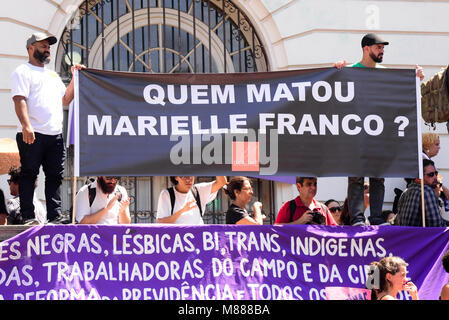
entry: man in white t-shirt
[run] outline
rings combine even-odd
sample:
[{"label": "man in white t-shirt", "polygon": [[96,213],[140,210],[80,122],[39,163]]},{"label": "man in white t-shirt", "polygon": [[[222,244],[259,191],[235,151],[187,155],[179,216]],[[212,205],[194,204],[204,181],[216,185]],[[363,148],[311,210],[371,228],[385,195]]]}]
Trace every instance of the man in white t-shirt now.
[{"label": "man in white t-shirt", "polygon": [[127,194],[126,189],[118,184],[119,177],[99,176],[95,181],[88,185],[83,186],[78,192],[76,196],[75,214],[77,222],[81,224],[106,224],[110,225],[123,224],[129,224],[131,221],[129,209],[130,200]]},{"label": "man in white t-shirt", "polygon": [[[33,200],[35,182],[41,165],[45,176],[45,194],[48,220],[52,223],[58,223],[61,217],[61,188],[64,170],[65,150],[62,133],[63,113],[63,105],[69,105],[74,96],[74,85],[73,78],[67,88],[56,73],[44,67],[50,62],[50,46],[58,42],[55,37],[37,31],[25,42],[28,53],[29,61],[17,67],[11,75],[11,89],[16,113],[20,124],[16,137],[21,161],[20,196],[20,206],[23,219],[28,220],[35,218]],[[71,71],[83,69],[82,65],[72,66]]]},{"label": "man in white t-shirt", "polygon": [[[203,183],[194,184],[194,176],[173,176],[169,178],[173,184],[174,204],[173,208],[169,190],[165,189],[161,191],[158,202],[157,215],[157,223],[185,224],[194,225],[204,224],[202,217],[202,213],[204,213],[207,204],[216,198],[219,189],[227,183],[226,176],[217,176],[215,181]],[[200,209],[196,200],[196,195],[200,202],[201,207]]]}]

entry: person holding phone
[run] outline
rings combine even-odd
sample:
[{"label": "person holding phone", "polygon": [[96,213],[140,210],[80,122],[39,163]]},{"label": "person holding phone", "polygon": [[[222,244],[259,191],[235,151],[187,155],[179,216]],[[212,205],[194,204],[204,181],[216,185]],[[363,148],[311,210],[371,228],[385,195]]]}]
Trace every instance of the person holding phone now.
[{"label": "person holding phone", "polygon": [[120,177],[112,176],[99,176],[95,181],[90,184],[83,186],[78,192],[76,196],[76,204],[75,211],[76,221],[80,224],[106,224],[110,225],[119,224],[127,224],[131,223],[129,208],[130,201],[126,189],[118,184]]},{"label": "person holding phone", "polygon": [[[446,227],[446,223],[441,214],[437,196],[434,190],[438,185],[438,173],[432,160],[424,159],[423,162],[423,180],[425,223],[425,227]],[[402,194],[399,199],[398,206],[398,212],[395,221],[396,224],[403,226],[423,226],[422,210],[421,183],[420,179],[415,179]]]}]

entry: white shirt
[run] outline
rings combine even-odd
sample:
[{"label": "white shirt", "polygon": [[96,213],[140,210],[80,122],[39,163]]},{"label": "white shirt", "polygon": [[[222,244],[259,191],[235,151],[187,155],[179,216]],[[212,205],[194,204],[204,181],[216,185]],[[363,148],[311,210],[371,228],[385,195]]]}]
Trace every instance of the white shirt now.
[{"label": "white shirt", "polygon": [[[207,203],[208,203],[216,198],[218,191],[211,193],[212,185],[214,181],[211,182],[195,184],[199,194],[203,215],[205,212]],[[194,208],[181,214],[179,218],[173,223],[178,224],[185,224],[194,225],[205,224],[202,218],[198,207]],[[168,190],[165,189],[161,191],[158,202],[157,217],[158,219],[167,217],[171,215],[171,205],[170,196]],[[178,192],[174,186],[175,200],[175,204],[173,210],[173,214],[175,213],[184,207],[186,203],[195,199],[191,191],[184,193]]]},{"label": "white shirt", "polygon": [[45,224],[47,220],[47,216],[46,209],[43,205],[41,201],[40,202],[38,198],[37,197],[35,192],[33,200],[33,204],[35,209],[35,218],[38,220],[39,224]]},{"label": "white shirt", "polygon": [[[65,93],[66,87],[56,72],[49,70],[44,67],[35,66],[27,62],[17,67],[11,76],[12,86],[12,97],[17,96],[25,96],[28,109],[28,115],[32,126],[35,132],[48,135],[56,135],[62,133],[63,117],[63,112],[62,99]],[[19,125],[19,133],[23,130]]]},{"label": "white shirt", "polygon": [[[122,201],[128,198],[127,192],[125,188],[117,184],[114,190],[115,191],[108,195],[104,194],[101,189],[97,184],[97,180],[96,180],[90,184],[91,188],[96,188],[96,192],[95,199],[90,207],[89,202],[88,195],[89,197],[88,185],[84,185],[78,192],[76,196],[76,202],[75,213],[77,222],[79,222],[87,215],[95,213],[104,208],[115,195],[114,194],[117,190],[121,192],[122,196]],[[119,224],[119,211],[120,205],[118,201],[117,201],[111,210],[108,211],[96,224],[101,224],[114,225]],[[127,207],[127,213],[129,216],[129,207]]]},{"label": "white shirt", "polygon": [[[39,224],[45,224],[47,220],[47,216],[46,209],[41,202],[37,197],[36,193],[34,193],[33,200],[34,209],[35,217]],[[20,212],[20,200],[19,196],[15,196],[15,197],[8,199],[6,204],[7,208],[9,214],[15,218]]]}]

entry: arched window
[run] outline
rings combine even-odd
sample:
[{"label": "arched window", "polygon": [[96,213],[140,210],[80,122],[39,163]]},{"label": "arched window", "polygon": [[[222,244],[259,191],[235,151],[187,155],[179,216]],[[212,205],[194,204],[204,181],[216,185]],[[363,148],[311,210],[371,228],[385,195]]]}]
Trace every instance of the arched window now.
[{"label": "arched window", "polygon": [[229,0],[106,0],[100,1],[86,0],[81,5],[64,31],[58,48],[56,65],[60,68],[60,74],[68,76],[69,66],[74,61],[83,63],[89,67],[108,70],[162,73],[198,73],[247,72],[268,71],[268,63],[260,40],[246,15]]},{"label": "arched window", "polygon": [[[91,68],[118,71],[164,73],[219,73],[268,71],[269,67],[262,43],[249,19],[231,0],[85,0],[73,15],[62,35],[56,55],[56,68],[64,80],[70,80],[70,66],[75,63],[81,63]],[[135,222],[155,222],[156,201],[160,190],[169,185],[167,177],[123,177],[119,183],[127,188],[132,201],[130,207]],[[204,216],[205,223],[224,223],[224,215],[219,213],[226,210],[228,201],[225,195],[220,194],[208,207]],[[271,197],[273,186],[272,182],[255,180],[255,199],[261,200],[264,196],[264,208],[267,213],[273,209]],[[69,178],[64,181],[66,203],[71,203]],[[66,176],[70,177],[71,158],[69,155],[66,167]],[[210,181],[214,177],[200,177],[199,181]],[[83,181],[78,181],[78,188],[82,185]],[[269,224],[275,217],[271,216]]]}]

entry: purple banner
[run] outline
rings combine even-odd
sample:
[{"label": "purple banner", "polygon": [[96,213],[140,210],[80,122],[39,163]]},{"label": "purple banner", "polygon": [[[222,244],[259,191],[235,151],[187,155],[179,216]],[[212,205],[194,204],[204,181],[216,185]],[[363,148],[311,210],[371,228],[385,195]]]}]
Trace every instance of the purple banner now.
[{"label": "purple banner", "polygon": [[[364,288],[368,263],[390,255],[401,256],[408,264],[408,275],[419,288],[420,299],[438,299],[442,286],[449,281],[449,276],[441,266],[441,257],[449,246],[449,234],[446,228],[423,228],[384,226],[359,227],[293,226],[245,226],[223,225],[190,226],[142,225],[108,226],[59,225],[34,227],[0,244],[0,299],[10,300],[61,299],[98,299],[201,300],[275,300],[280,299],[309,300],[326,299],[326,288],[333,287]],[[406,293],[400,293],[400,299],[411,299]]]}]

